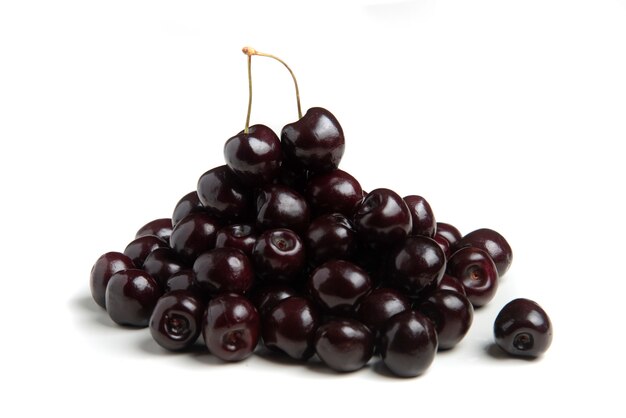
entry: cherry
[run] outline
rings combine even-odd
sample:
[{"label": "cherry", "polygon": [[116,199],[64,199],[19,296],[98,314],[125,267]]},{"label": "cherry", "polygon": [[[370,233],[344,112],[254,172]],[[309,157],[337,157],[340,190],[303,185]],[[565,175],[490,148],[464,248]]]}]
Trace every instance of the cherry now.
[{"label": "cherry", "polygon": [[137,268],[142,268],[146,257],[154,250],[162,247],[166,248],[170,246],[165,241],[153,235],[145,235],[135,239],[128,244],[123,253],[129,257]]},{"label": "cherry", "polygon": [[192,270],[188,269],[183,269],[174,274],[167,279],[165,287],[165,291],[166,293],[177,290],[185,290],[190,292],[197,296],[200,296],[200,290],[196,282],[194,274]]},{"label": "cherry", "polygon": [[553,334],[551,322],[546,312],[534,301],[523,298],[518,298],[507,303],[498,314],[494,324],[494,333],[496,344],[508,354],[525,357],[537,357],[547,351],[551,344]]},{"label": "cherry", "polygon": [[128,269],[116,273],[111,277],[107,286],[105,295],[107,311],[111,319],[118,324],[139,327],[144,327],[148,326],[151,314],[162,292],[156,280],[143,270],[135,269]]},{"label": "cherry", "polygon": [[332,369],[341,372],[351,372],[362,368],[369,360],[372,356],[374,349],[374,337],[371,331],[363,324],[353,319],[334,319],[319,327],[316,333],[315,340],[315,350],[319,358]]},{"label": "cherry", "polygon": [[212,169],[203,174],[200,178],[198,182],[197,194],[202,204],[208,213],[213,215],[217,218],[231,220],[246,220],[250,218],[252,213],[252,200],[246,187],[242,185],[238,179],[227,166],[223,165]]},{"label": "cherry", "polygon": [[309,172],[305,169],[287,160],[283,160],[281,163],[278,176],[275,184],[280,184],[288,187],[302,194],[306,194],[306,188],[308,180],[310,176]]},{"label": "cherry", "polygon": [[421,313],[409,310],[398,314],[389,319],[382,330],[379,350],[384,363],[391,372],[401,377],[412,377],[417,376],[425,372],[433,362],[438,346],[436,330],[431,321]]},{"label": "cherry", "polygon": [[447,274],[444,274],[442,278],[437,287],[438,290],[448,290],[456,292],[466,296],[465,289],[458,279]]},{"label": "cherry", "polygon": [[176,226],[182,219],[191,213],[193,213],[205,211],[204,207],[200,201],[196,189],[181,198],[176,205],[172,217],[172,226]]},{"label": "cherry", "polygon": [[312,264],[317,265],[325,261],[332,259],[351,259],[356,252],[357,247],[356,234],[350,221],[342,214],[335,213],[320,216],[311,222],[304,236],[307,252],[307,256]]},{"label": "cherry", "polygon": [[146,258],[143,265],[143,269],[155,279],[159,283],[162,288],[165,288],[168,279],[174,274],[180,271],[183,267],[182,263],[177,253],[170,248],[162,248],[164,247],[153,250]]},{"label": "cherry", "polygon": [[317,215],[331,213],[340,213],[346,216],[351,217],[362,200],[362,190],[358,181],[352,176],[344,171],[338,169],[329,172],[318,174],[310,178],[307,185],[306,197],[311,207],[312,212]]},{"label": "cherry", "polygon": [[393,286],[402,290],[412,297],[418,297],[421,293],[435,288],[443,276],[446,266],[446,261],[444,253],[439,246],[433,239],[423,236],[412,236],[407,238],[403,245],[394,250],[390,254],[389,265],[388,269],[390,282]]},{"label": "cherry", "polygon": [[183,290],[177,290],[165,294],[158,301],[154,309],[150,319],[149,326],[152,337],[159,345],[168,350],[177,351],[186,349],[192,346],[198,338],[201,331],[203,308],[202,304],[193,293]]},{"label": "cherry", "polygon": [[323,264],[313,271],[308,282],[308,289],[313,299],[326,311],[337,314],[348,313],[351,311],[353,306],[357,305],[360,300],[371,291],[372,285],[371,279],[367,273],[359,267],[347,261],[341,260],[332,260]]},{"label": "cherry", "polygon": [[354,218],[354,223],[357,233],[362,244],[368,247],[375,248],[382,248],[397,244],[407,237],[412,230],[412,223],[411,214],[408,207],[402,198],[390,189],[379,188],[374,190],[367,195],[358,208]]},{"label": "cherry", "polygon": [[224,294],[211,299],[208,304],[203,324],[203,335],[205,343],[210,352],[221,360],[231,362],[243,360],[251,355],[258,344],[260,332],[260,319],[257,311],[252,303],[244,297],[236,294]]},{"label": "cherry", "polygon": [[452,225],[447,223],[437,222],[436,225],[436,235],[444,238],[448,242],[450,250],[452,251],[456,248],[456,244],[462,239],[462,235],[458,229]]},{"label": "cherry", "polygon": [[208,214],[203,212],[191,213],[185,217],[174,227],[170,240],[171,246],[181,257],[187,264],[192,264],[199,255],[214,248],[218,224],[216,220]]},{"label": "cherry", "polygon": [[483,228],[471,232],[466,235],[456,244],[456,248],[468,247],[474,247],[479,248],[487,252],[496,265],[499,277],[505,274],[511,265],[513,256],[511,247],[504,237],[494,230]]},{"label": "cherry", "polygon": [[297,295],[296,291],[292,288],[288,286],[279,284],[270,284],[272,285],[265,286],[255,292],[253,299],[254,304],[262,317],[266,316],[274,307],[279,302],[290,297]]},{"label": "cherry", "polygon": [[450,244],[446,238],[442,235],[436,233],[433,239],[437,243],[444,253],[447,259],[450,257],[451,253]]},{"label": "cherry", "polygon": [[471,302],[464,296],[458,292],[447,290],[436,290],[418,305],[418,310],[430,319],[434,325],[437,333],[439,350],[444,350],[452,348],[462,340],[469,330],[473,320],[473,308]]},{"label": "cherry", "polygon": [[224,154],[227,165],[237,176],[242,183],[246,185],[255,187],[270,183],[278,176],[281,158],[281,154],[280,141],[276,134],[268,127],[264,125],[254,125],[249,127],[247,133],[245,130],[227,140],[224,146]]},{"label": "cherry", "polygon": [[409,208],[411,214],[413,227],[411,234],[414,235],[422,235],[430,237],[434,237],[436,230],[436,223],[433,211],[430,205],[423,197],[416,195],[410,195],[403,198]]},{"label": "cherry", "polygon": [[256,200],[256,209],[257,213],[256,220],[257,225],[261,230],[281,228],[286,228],[291,229],[297,232],[304,232],[308,226],[309,220],[309,209],[304,197],[295,191],[285,186],[275,185],[270,185],[264,187],[260,190]]},{"label": "cherry", "polygon": [[363,298],[356,312],[358,319],[373,331],[377,333],[390,318],[399,313],[410,310],[411,304],[408,298],[396,290],[387,288],[379,288],[374,290],[368,295]]},{"label": "cherry", "polygon": [[193,269],[198,287],[205,293],[225,293],[229,292],[242,294],[248,291],[253,284],[254,274],[251,263],[246,255],[240,250],[233,248],[217,248],[200,255],[194,262]]},{"label": "cherry", "polygon": [[304,266],[306,261],[303,243],[297,235],[293,231],[286,229],[278,229],[266,231],[258,237],[252,252],[252,258],[256,274],[260,277],[270,281],[286,282],[291,281],[298,275]]},{"label": "cherry", "polygon": [[224,248],[226,247],[239,249],[247,255],[250,256],[252,252],[257,237],[252,226],[245,224],[233,224],[224,227],[217,231],[215,246],[217,248]]},{"label": "cherry", "polygon": [[269,348],[281,351],[295,359],[306,360],[314,354],[314,346],[315,334],[319,323],[318,314],[310,302],[304,298],[296,296],[284,299],[275,305],[262,320],[262,334],[265,345]]},{"label": "cherry", "polygon": [[137,238],[148,235],[153,235],[158,237],[167,243],[169,243],[169,239],[172,231],[172,220],[169,218],[160,218],[147,223],[136,232],[135,238]]},{"label": "cherry", "polygon": [[486,252],[480,249],[472,247],[464,247],[455,252],[448,261],[447,268],[447,273],[460,281],[464,288],[467,296],[470,301],[476,308],[485,305],[495,296],[498,285],[498,273],[495,265],[493,261]]},{"label": "cherry", "polygon": [[111,276],[120,271],[131,269],[135,267],[131,259],[124,254],[117,252],[108,252],[99,257],[94,264],[91,270],[90,277],[90,288],[93,299],[97,304],[103,308],[105,308],[105,298],[106,288]]}]

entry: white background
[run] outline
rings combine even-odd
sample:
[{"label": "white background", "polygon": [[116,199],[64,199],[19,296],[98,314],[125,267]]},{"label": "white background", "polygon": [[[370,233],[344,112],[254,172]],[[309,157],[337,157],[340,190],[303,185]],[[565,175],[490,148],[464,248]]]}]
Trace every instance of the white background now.
[{"label": "white background", "polygon": [[[624,416],[623,396],[624,354],[624,152],[620,148],[626,138],[626,0],[465,0],[260,2],[126,1],[3,1],[0,6],[0,171],[3,222],[0,317],[0,415],[127,416],[331,416],[565,416],[572,413]],[[374,366],[350,375],[327,374],[323,368],[278,364],[257,356],[237,365],[225,365],[206,354],[170,355],[157,348],[146,330],[132,331],[116,327],[89,298],[89,270],[100,253],[123,249],[140,226],[151,219],[169,216],[179,197],[194,189],[199,175],[222,162],[222,143],[243,128],[247,103],[246,60],[240,49],[248,44],[288,60],[300,80],[303,107],[324,106],[341,121],[348,143],[341,167],[359,179],[364,188],[389,187],[402,194],[419,194],[429,199],[438,220],[454,224],[464,233],[483,226],[501,231],[514,248],[514,262],[492,303],[477,312],[469,336],[454,350],[440,354],[427,374],[415,379],[391,379]],[[534,298],[550,313],[554,326],[554,344],[542,359],[532,362],[501,358],[489,350],[492,323],[501,306],[514,297]],[[277,131],[297,117],[290,75],[277,63],[260,57],[253,62],[255,88],[252,123],[265,123]]]}]

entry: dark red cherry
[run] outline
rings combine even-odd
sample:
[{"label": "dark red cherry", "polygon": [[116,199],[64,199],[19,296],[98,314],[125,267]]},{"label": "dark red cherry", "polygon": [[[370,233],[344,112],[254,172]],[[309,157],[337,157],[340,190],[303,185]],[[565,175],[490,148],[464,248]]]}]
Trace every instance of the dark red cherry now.
[{"label": "dark red cherry", "polygon": [[360,205],[354,217],[354,225],[360,241],[364,246],[372,248],[384,248],[398,243],[408,236],[412,229],[412,223],[410,211],[403,199],[391,190],[382,188],[371,191]]},{"label": "dark red cherry", "polygon": [[227,140],[224,146],[224,157],[228,166],[244,184],[255,187],[270,183],[278,176],[281,157],[280,141],[276,134],[268,127],[264,125],[254,125],[249,127],[249,133],[243,131]]},{"label": "dark red cherry", "polygon": [[403,198],[409,208],[412,219],[412,235],[421,235],[431,237],[431,238],[435,236],[436,228],[436,223],[433,211],[430,205],[423,197],[416,195],[410,195]]},{"label": "dark red cherry", "polygon": [[309,208],[303,196],[288,187],[277,185],[266,186],[260,190],[256,200],[256,221],[257,225],[261,230],[281,228],[286,228],[291,229],[297,232],[304,232],[308,226],[309,220]]},{"label": "dark red cherry", "polygon": [[165,288],[168,279],[183,268],[183,265],[177,253],[170,248],[157,248],[148,255],[145,260],[142,268],[155,279],[163,289]]},{"label": "dark red cherry", "polygon": [[297,292],[290,286],[278,284],[270,284],[257,289],[253,297],[253,301],[262,318],[269,313],[268,312],[276,306],[276,304],[285,299],[293,296],[297,296]]},{"label": "dark red cherry", "polygon": [[135,269],[130,269],[115,273],[110,279],[106,289],[105,295],[107,311],[112,320],[118,324],[139,327],[147,327],[154,307],[162,294],[161,289],[156,280],[143,270]]},{"label": "dark red cherry", "polygon": [[457,243],[456,248],[461,248],[466,246],[479,248],[487,252],[494,262],[498,271],[499,278],[505,274],[512,262],[513,256],[511,247],[504,237],[494,230],[483,228],[471,232],[466,235]]},{"label": "dark red cherry", "polygon": [[359,267],[347,261],[341,260],[332,260],[323,264],[312,272],[308,282],[308,288],[311,296],[318,305],[328,312],[338,314],[349,313],[358,302],[371,291],[372,285],[371,279],[367,273]]},{"label": "dark red cherry", "polygon": [[259,340],[260,330],[260,319],[257,311],[252,303],[244,297],[236,294],[222,294],[210,300],[207,307],[203,327],[203,336],[207,347],[211,353],[222,360],[231,362],[243,360],[251,355],[256,347]]},{"label": "dark red cherry", "polygon": [[341,372],[351,372],[362,368],[369,360],[373,355],[375,339],[371,331],[363,324],[353,319],[333,319],[318,328],[315,339],[315,350],[319,358],[332,369]]},{"label": "dark red cherry", "polygon": [[172,217],[172,226],[176,226],[182,219],[191,213],[201,212],[205,211],[205,210],[199,198],[196,189],[181,198],[176,205]]},{"label": "dark red cherry", "polygon": [[465,289],[459,280],[445,273],[442,278],[437,287],[437,290],[447,290],[454,291],[463,295],[466,296]]},{"label": "dark red cherry", "polygon": [[281,351],[293,358],[303,360],[307,359],[313,355],[315,335],[319,324],[318,314],[310,302],[305,298],[295,296],[280,301],[262,320],[262,334],[265,345],[269,348]]},{"label": "dark red cherry", "polygon": [[374,290],[368,295],[363,298],[357,310],[357,318],[374,332],[378,332],[390,318],[399,313],[410,310],[411,304],[408,298],[396,290],[387,288],[379,288]]},{"label": "dark red cherry", "polygon": [[547,351],[551,344],[553,335],[552,324],[546,312],[534,301],[522,298],[518,298],[505,305],[499,313],[494,324],[494,333],[496,344],[507,353],[515,356],[528,357],[537,357]]},{"label": "dark red cherry", "polygon": [[183,269],[174,274],[167,279],[165,289],[165,293],[177,290],[183,290],[188,291],[192,293],[197,296],[200,296],[200,290],[195,280],[195,275],[191,269]]},{"label": "dark red cherry", "polygon": [[269,281],[287,282],[295,279],[304,267],[306,262],[304,247],[302,242],[296,233],[287,229],[268,230],[259,236],[254,246],[252,256],[255,272],[258,276]]},{"label": "dark red cherry", "polygon": [[169,247],[165,241],[153,235],[146,235],[135,239],[128,244],[123,253],[128,256],[133,262],[136,268],[142,268],[146,257],[153,251],[158,248],[164,247],[165,248]]},{"label": "dark red cherry", "polygon": [[493,261],[486,252],[480,249],[472,247],[464,247],[455,252],[448,261],[447,266],[447,273],[460,281],[464,288],[467,296],[470,301],[476,308],[485,305],[495,296],[498,286],[498,273],[495,265]]},{"label": "dark red cherry", "polygon": [[281,143],[282,149],[288,159],[296,162],[304,168],[313,172],[320,172],[332,170],[337,168],[343,155],[345,147],[345,141],[343,131],[337,119],[326,109],[315,107],[308,110],[304,116],[296,122],[286,125],[281,131]]},{"label": "dark red cherry", "polygon": [[111,276],[120,271],[136,268],[130,258],[124,254],[117,252],[108,252],[99,257],[93,265],[90,276],[90,287],[92,296],[95,302],[100,306],[105,308],[105,298],[106,288]]},{"label": "dark red cherry", "polygon": [[351,217],[362,200],[362,189],[358,181],[348,173],[338,169],[329,172],[317,174],[309,179],[306,190],[306,196],[311,208],[312,212],[317,215],[333,213],[340,213],[345,215]]},{"label": "dark red cherry", "polygon": [[460,293],[449,290],[436,290],[418,305],[418,310],[430,319],[434,325],[437,332],[438,340],[438,346],[440,350],[450,349],[460,342],[469,330],[473,320],[473,307],[470,301]]},{"label": "dark red cherry", "polygon": [[203,212],[199,212],[190,214],[183,218],[174,228],[170,240],[171,246],[181,257],[187,264],[191,264],[202,253],[214,248],[215,244],[216,234],[219,226],[216,220],[208,214]]},{"label": "dark red cherry", "polygon": [[251,263],[246,255],[240,250],[233,248],[217,248],[200,255],[194,262],[193,269],[196,278],[196,282],[201,290],[206,293],[236,293],[243,294],[249,290],[253,284],[254,274]]},{"label": "dark red cherry", "polygon": [[423,236],[411,236],[405,240],[404,244],[391,252],[388,270],[390,282],[395,287],[402,290],[412,297],[418,297],[421,293],[435,288],[443,276],[446,266],[446,261],[444,253],[439,246],[433,239]]},{"label": "dark red cherry", "polygon": [[458,229],[452,225],[447,223],[437,222],[436,230],[436,234],[446,239],[448,242],[451,251],[456,250],[456,246],[457,242],[461,240],[462,235]]},{"label": "dark red cherry", "polygon": [[151,235],[157,236],[167,243],[169,243],[169,239],[171,235],[172,229],[172,220],[169,218],[159,218],[161,219],[156,219],[146,224],[137,231],[135,238],[138,238],[142,236]]},{"label": "dark red cherry", "polygon": [[437,243],[444,253],[446,257],[446,259],[449,258],[452,252],[451,251],[450,244],[447,240],[443,235],[435,234],[436,235],[432,238]]},{"label": "dark red cherry", "polygon": [[217,232],[215,246],[217,248],[235,248],[243,251],[246,255],[250,256],[252,252],[257,236],[252,226],[245,224],[232,224],[222,228]]},{"label": "dark red cherry", "polygon": [[343,214],[331,214],[323,215],[313,220],[310,224],[304,237],[307,253],[309,260],[313,265],[317,265],[331,259],[351,259],[356,252],[357,246],[356,233],[350,221]]},{"label": "dark red cherry", "polygon": [[198,181],[197,194],[202,204],[208,213],[220,219],[233,220],[245,220],[250,219],[253,210],[252,201],[249,190],[241,184],[237,177],[232,173],[228,167],[224,165],[212,169],[203,174]]},{"label": "dark red cherry", "polygon": [[433,361],[438,348],[438,342],[435,328],[430,320],[421,313],[409,310],[398,314],[387,321],[382,331],[379,349],[383,362],[392,373],[404,377],[414,377],[423,373],[429,368]]},{"label": "dark red cherry", "polygon": [[149,325],[151,334],[153,338],[159,345],[168,350],[177,351],[186,349],[192,346],[198,338],[201,331],[202,319],[204,308],[202,304],[193,293],[183,290],[177,290],[165,294],[158,301],[151,316]]}]

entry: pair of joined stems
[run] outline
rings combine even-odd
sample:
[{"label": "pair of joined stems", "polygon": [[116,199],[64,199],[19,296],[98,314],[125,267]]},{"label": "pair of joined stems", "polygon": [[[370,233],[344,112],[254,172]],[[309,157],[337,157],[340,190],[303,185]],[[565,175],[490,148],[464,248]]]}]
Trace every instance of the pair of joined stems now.
[{"label": "pair of joined stems", "polygon": [[247,55],[248,64],[249,97],[247,114],[244,131],[245,135],[249,133],[249,127],[252,103],[252,75],[251,70],[252,56],[254,55],[266,57],[274,59],[284,65],[291,75],[294,82],[296,95],[298,114],[298,119],[302,118],[302,114],[298,84],[295,75],[289,66],[281,59],[271,54],[262,53],[251,47],[243,47],[242,52]]}]

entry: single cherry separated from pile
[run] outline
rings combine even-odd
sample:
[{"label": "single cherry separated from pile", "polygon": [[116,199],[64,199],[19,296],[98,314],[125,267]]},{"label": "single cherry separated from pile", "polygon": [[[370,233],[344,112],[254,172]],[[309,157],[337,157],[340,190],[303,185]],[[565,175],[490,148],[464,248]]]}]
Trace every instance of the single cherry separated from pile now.
[{"label": "single cherry separated from pile", "polygon": [[[469,332],[475,308],[489,303],[495,296],[500,278],[512,264],[512,249],[502,235],[490,229],[479,229],[464,236],[453,225],[437,222],[430,204],[420,195],[401,197],[391,189],[377,188],[366,194],[355,177],[338,168],[346,147],[343,129],[334,115],[317,106],[302,114],[297,79],[287,64],[278,58],[247,47],[249,97],[245,128],[224,143],[225,164],[202,173],[195,189],[178,200],[171,218],[156,219],[141,227],[123,252],[110,252],[100,256],[92,268],[90,282],[93,299],[121,326],[148,327],[156,343],[170,351],[188,351],[202,335],[205,347],[215,356],[228,362],[245,360],[262,344],[267,349],[304,362],[315,355],[330,368],[340,372],[359,370],[377,355],[393,374],[408,377],[423,374],[433,362],[437,351],[452,349]],[[250,125],[252,102],[252,56],[275,58],[287,68],[295,84],[298,120],[284,126],[279,136],[266,125]],[[519,298],[504,307],[493,327],[497,344],[512,355],[537,356],[549,347],[553,331],[546,313],[534,302]]]}]

